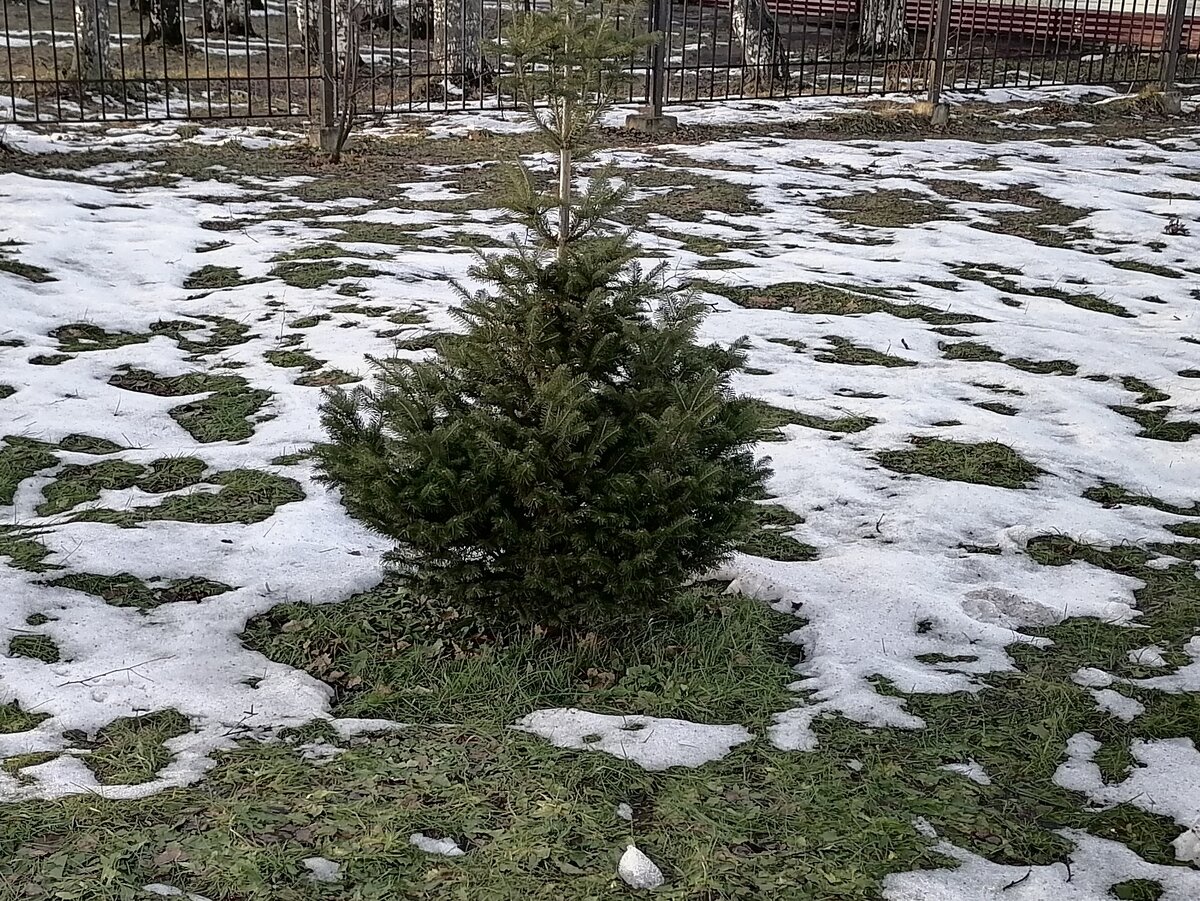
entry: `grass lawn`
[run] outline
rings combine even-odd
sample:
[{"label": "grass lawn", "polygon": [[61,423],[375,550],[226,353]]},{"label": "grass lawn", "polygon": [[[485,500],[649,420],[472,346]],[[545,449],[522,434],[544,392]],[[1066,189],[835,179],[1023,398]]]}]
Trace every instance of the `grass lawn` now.
[{"label": "grass lawn", "polygon": [[137,137],[56,153],[0,155],[0,193],[12,201],[0,242],[0,792],[0,899],[134,899],[168,895],[224,901],[627,898],[616,861],[634,842],[666,876],[655,896],[676,899],[1190,899],[1200,897],[1200,874],[1177,838],[1200,819],[1200,436],[1199,200],[1197,123],[1131,120],[1110,104],[1012,114],[983,104],[966,108],[949,136],[872,131],[866,117],[803,125],[687,126],[669,150],[605,132],[615,167],[634,189],[627,215],[646,256],[711,304],[702,338],[748,341],[749,365],[735,383],[768,414],[760,449],[774,468],[755,533],[731,560],[639,622],[598,635],[499,626],[453,600],[411,596],[382,572],[387,543],[351,519],[311,467],[322,387],[366,378],[368,355],[420,356],[457,323],[451,311],[477,252],[518,236],[493,201],[494,157],[529,151],[527,136],[369,137],[337,168],[277,132],[264,148]]}]

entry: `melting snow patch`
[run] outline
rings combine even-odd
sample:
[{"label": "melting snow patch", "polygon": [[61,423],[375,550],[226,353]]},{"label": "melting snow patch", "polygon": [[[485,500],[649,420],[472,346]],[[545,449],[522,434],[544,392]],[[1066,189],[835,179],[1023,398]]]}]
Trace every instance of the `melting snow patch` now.
[{"label": "melting snow patch", "polygon": [[1094,803],[1105,807],[1127,802],[1154,814],[1171,817],[1182,826],[1189,828],[1200,819],[1200,756],[1191,739],[1179,738],[1148,741],[1134,739],[1129,749],[1139,765],[1122,782],[1106,784],[1094,758],[1102,745],[1088,732],[1073,735],[1066,744],[1067,760],[1059,766],[1054,775],[1054,782],[1063,788],[1083,793]]},{"label": "melting snow patch", "polygon": [[1099,709],[1124,722],[1130,722],[1137,716],[1145,712],[1145,706],[1137,700],[1112,689],[1092,689],[1091,693],[1094,698]]},{"label": "melting snow patch", "polygon": [[1200,873],[1185,868],[1152,864],[1144,860],[1124,845],[1082,832],[1067,830],[1061,834],[1076,844],[1069,867],[1059,863],[1033,867],[996,864],[946,842],[939,842],[935,850],[959,861],[958,868],[919,871],[889,875],[884,882],[884,897],[889,901],[1014,901],[1111,901],[1110,887],[1120,882],[1141,879],[1160,882],[1163,890],[1159,901],[1191,901],[1200,896]]},{"label": "melting snow patch", "polygon": [[982,766],[972,759],[964,763],[953,763],[942,766],[941,769],[959,774],[981,785],[991,785],[992,781]]},{"label": "melting snow patch", "polygon": [[631,823],[633,819],[633,812],[632,807],[627,803],[623,802],[618,804],[615,811],[616,816],[620,819]]},{"label": "melting snow patch", "polygon": [[617,872],[618,875],[630,888],[648,890],[657,888],[663,885],[664,879],[661,869],[633,844],[629,844],[619,861]]},{"label": "melting snow patch", "polygon": [[631,761],[650,771],[664,770],[674,766],[695,767],[726,756],[733,747],[748,741],[754,736],[741,725],[717,725],[699,724],[683,720],[642,716],[622,716],[598,714],[573,708],[556,708],[536,711],[522,718],[513,728],[540,736],[558,747],[583,750],[597,750]]},{"label": "melting snow patch", "polygon": [[1166,666],[1166,661],[1163,655],[1163,650],[1158,644],[1133,650],[1128,653],[1128,660],[1132,663],[1153,668],[1161,668]]},{"label": "melting snow patch", "polygon": [[340,881],[341,864],[322,857],[310,857],[302,861],[304,867],[309,870],[309,877],[313,882],[332,883]]},{"label": "melting snow patch", "polygon": [[464,856],[465,852],[453,839],[445,838],[440,839],[429,837],[421,833],[413,833],[409,840],[411,844],[426,853],[448,857],[455,857]]},{"label": "melting snow patch", "polygon": [[1071,680],[1078,685],[1091,688],[1106,688],[1114,683],[1114,677],[1102,670],[1096,668],[1089,667],[1079,669],[1071,676]]},{"label": "melting snow patch", "polygon": [[330,724],[341,738],[351,738],[363,735],[375,734],[403,730],[405,725],[391,720],[375,718],[338,718],[330,720]]}]

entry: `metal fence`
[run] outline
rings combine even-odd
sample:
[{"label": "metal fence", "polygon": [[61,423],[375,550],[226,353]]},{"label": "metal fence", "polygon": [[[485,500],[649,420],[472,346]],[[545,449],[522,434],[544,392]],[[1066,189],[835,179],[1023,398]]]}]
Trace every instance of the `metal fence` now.
[{"label": "metal fence", "polygon": [[[0,0],[0,120],[259,118],[297,116],[327,122],[346,91],[344,61],[351,53],[357,61],[357,107],[360,113],[504,107],[502,42],[508,24],[542,0]],[[635,29],[664,33],[658,51],[629,62],[629,100],[651,104],[812,95],[854,95],[1067,84],[1169,85],[1200,77],[1200,0],[648,0],[618,14]]]}]

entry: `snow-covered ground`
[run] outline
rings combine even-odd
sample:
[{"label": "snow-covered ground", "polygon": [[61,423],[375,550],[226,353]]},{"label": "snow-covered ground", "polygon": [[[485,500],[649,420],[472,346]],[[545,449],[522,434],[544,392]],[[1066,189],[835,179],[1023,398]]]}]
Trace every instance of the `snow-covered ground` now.
[{"label": "snow-covered ground", "polygon": [[[1152,441],[1134,419],[1111,409],[1140,401],[1122,379],[1133,376],[1167,396],[1140,404],[1174,422],[1200,421],[1200,133],[1180,128],[1166,140],[969,142],[958,140],[824,142],[767,138],[605,153],[621,170],[673,166],[678,185],[703,176],[733,184],[758,207],[753,213],[713,210],[691,222],[654,211],[641,229],[646,250],[668,254],[671,277],[702,276],[713,283],[705,337],[723,342],[749,335],[751,369],[736,386],[780,408],[826,418],[859,417],[869,424],[853,434],[787,425],[784,441],[762,445],[775,467],[769,493],[802,518],[793,535],[818,549],[818,560],[789,563],[739,555],[720,573],[742,591],[803,618],[788,639],[802,647],[795,706],[779,712],[766,740],[799,754],[819,749],[813,719],[835,713],[872,726],[923,727],[899,695],[879,691],[880,676],[904,694],[978,691],[980,675],[1014,670],[1013,643],[1048,644],[1022,631],[1081,616],[1138,628],[1137,580],[1083,563],[1042,567],[1025,552],[1030,537],[1053,534],[1102,545],[1181,541],[1164,527],[1182,518],[1147,505],[1103,506],[1083,494],[1106,483],[1183,508],[1200,501],[1200,440]],[[246,649],[238,637],[249,619],[285,601],[334,602],[376,584],[385,543],[353,521],[297,454],[319,437],[319,387],[296,383],[303,370],[271,363],[271,353],[301,351],[320,361],[319,373],[366,374],[365,355],[388,353],[394,340],[454,326],[449,311],[473,257],[453,236],[465,231],[502,239],[508,228],[493,211],[429,208],[466,196],[443,183],[451,168],[391,189],[392,203],[344,198],[301,200],[321,175],[161,181],[162,166],[141,155],[173,134],[150,126],[109,145],[129,155],[90,170],[0,175],[0,258],[39,268],[52,282],[0,270],[0,389],[2,435],[44,441],[55,460],[20,475],[14,496],[0,510],[9,537],[40,541],[52,572],[0,565],[0,646],[19,636],[48,636],[59,659],[0,655],[0,701],[46,717],[29,730],[0,734],[0,759],[47,751],[58,756],[0,776],[0,801],[86,792],[132,798],[201,778],[217,748],[330,715],[330,689],[310,676]],[[563,746],[628,756],[648,767],[697,766],[754,737],[742,726],[645,719],[632,737],[610,718],[577,710],[530,711],[520,727]],[[1172,817],[1184,830],[1200,820],[1200,785],[1194,735],[1134,746],[1140,767],[1122,784],[1104,785],[1091,759],[1099,743],[1086,732],[1073,738],[1056,781],[1101,805],[1125,801]],[[94,733],[118,718],[172,708],[185,715],[193,730],[167,743],[174,760],[150,782],[125,787],[98,783],[64,732]],[[1003,897],[1102,899],[1114,875],[1160,879],[1168,899],[1200,898],[1200,875],[1185,869],[1151,866],[1121,846],[1079,834],[1074,872],[1039,866]],[[247,414],[248,436],[200,441],[169,413],[210,394],[128,390],[121,367],[169,378],[199,371],[241,379],[270,396]],[[1036,470],[1020,488],[897,474],[876,459],[922,438],[1007,445]],[[47,513],[47,489],[71,466],[119,460],[142,466],[185,455],[204,461],[201,479],[157,493],[140,484],[98,488],[94,498]],[[164,512],[171,501],[219,491],[221,474],[246,469],[294,481],[303,493],[248,523],[183,521]],[[993,898],[1029,868],[1001,867],[953,848],[963,867],[891,878],[891,899]],[[286,284],[274,258],[341,236],[346,221],[389,225],[421,235],[414,246],[340,242],[344,273],[312,288]],[[119,607],[84,591],[46,584],[71,574],[133,575],[147,584],[203,577],[229,588],[197,601]],[[1194,642],[1174,648],[1145,647],[1140,660],[1159,669],[1139,689],[1200,693],[1200,651]],[[891,306],[872,313],[760,300],[781,282],[840,288],[840,297]],[[1035,215],[1027,188],[1056,213],[1077,209],[1035,242],[1009,215]],[[12,133],[28,151],[93,150],[97,139]],[[905,222],[874,220],[858,203],[871,195],[892,197]],[[83,323],[102,328],[101,350],[72,345],[58,328]],[[206,265],[238,270],[230,287],[184,287]],[[1136,724],[1138,713],[1101,679],[1096,701]],[[54,446],[77,434],[120,446],[105,456]],[[139,528],[78,517],[86,510],[141,511]],[[199,140],[283,141],[269,132],[204,130]],[[874,366],[837,363],[842,342],[879,353]],[[963,340],[989,346],[998,356],[960,360],[949,347]],[[721,246],[722,269],[688,248],[698,238]],[[1072,363],[1051,373],[1010,365],[1018,360]],[[990,777],[972,760],[955,771],[986,785]],[[205,344],[224,327],[246,326],[236,341]],[[347,735],[388,725],[337,721]],[[1186,655],[1191,664],[1166,666],[1165,651]],[[918,317],[895,311],[914,303],[929,309]]]}]

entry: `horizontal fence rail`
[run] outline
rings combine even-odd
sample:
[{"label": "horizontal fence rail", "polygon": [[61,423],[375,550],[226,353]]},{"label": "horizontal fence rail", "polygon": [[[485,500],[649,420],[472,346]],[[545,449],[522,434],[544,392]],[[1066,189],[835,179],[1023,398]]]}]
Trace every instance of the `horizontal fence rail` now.
[{"label": "horizontal fence rail", "polygon": [[[545,0],[0,0],[0,121],[302,117],[319,124],[351,100],[359,116],[398,111],[505,107],[503,37],[513,21]],[[628,99],[658,109],[661,104],[743,98],[931,92],[1070,84],[1170,85],[1200,77],[1200,0],[642,0],[616,9],[616,20],[637,31],[662,31],[663,42],[642,59],[628,60]]]}]

